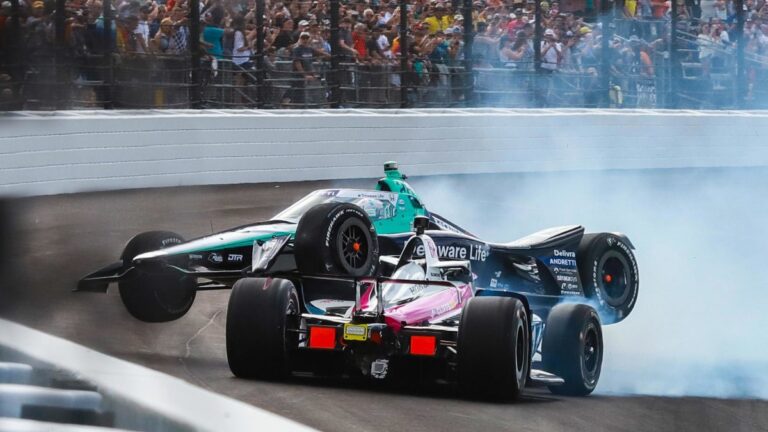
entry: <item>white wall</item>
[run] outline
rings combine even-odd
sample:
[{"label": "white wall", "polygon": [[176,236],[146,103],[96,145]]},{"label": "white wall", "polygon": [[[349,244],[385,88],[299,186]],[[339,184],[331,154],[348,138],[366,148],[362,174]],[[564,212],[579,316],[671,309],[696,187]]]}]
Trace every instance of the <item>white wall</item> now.
[{"label": "white wall", "polygon": [[40,195],[95,190],[167,186],[379,177],[385,160],[398,160],[409,175],[557,170],[618,169],[767,165],[768,112],[736,112],[555,110],[447,110],[221,111],[138,111],[35,113],[8,113],[0,116],[0,195]]}]

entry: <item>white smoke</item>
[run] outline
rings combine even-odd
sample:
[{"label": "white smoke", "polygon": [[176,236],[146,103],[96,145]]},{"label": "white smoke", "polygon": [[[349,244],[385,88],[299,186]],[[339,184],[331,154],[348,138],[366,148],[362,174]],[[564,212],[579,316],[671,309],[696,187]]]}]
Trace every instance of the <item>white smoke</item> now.
[{"label": "white smoke", "polygon": [[699,169],[554,173],[475,176],[469,181],[464,177],[415,179],[412,183],[428,207],[487,240],[506,242],[545,227],[577,223],[585,226],[588,232],[619,231],[627,234],[636,247],[640,273],[640,292],[636,308],[625,321],[605,328],[605,355],[598,393],[761,398],[768,398],[768,267],[766,263],[768,231],[768,206],[764,198],[768,185],[768,169]]}]

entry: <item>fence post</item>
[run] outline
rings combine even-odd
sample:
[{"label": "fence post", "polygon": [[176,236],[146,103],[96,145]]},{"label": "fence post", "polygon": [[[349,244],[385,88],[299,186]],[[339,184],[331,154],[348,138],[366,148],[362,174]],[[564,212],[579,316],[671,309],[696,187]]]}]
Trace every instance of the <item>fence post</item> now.
[{"label": "fence post", "polygon": [[191,67],[191,83],[189,97],[189,101],[192,108],[201,108],[203,103],[202,98],[202,82],[201,63],[200,40],[200,0],[189,0],[189,21],[190,37]]},{"label": "fence post", "polygon": [[104,0],[102,12],[103,20],[103,33],[102,37],[103,49],[103,62],[104,68],[101,75],[103,78],[103,90],[101,94],[104,98],[103,105],[105,109],[112,109],[114,106],[113,100],[114,96],[114,71],[112,59],[112,29],[114,18],[112,8],[112,0]]},{"label": "fence post", "polygon": [[736,35],[737,51],[736,78],[737,82],[736,89],[736,108],[744,108],[746,100],[747,88],[745,62],[745,48],[748,41],[744,33],[745,20],[744,7],[744,0],[735,0],[737,10],[736,16],[737,20]]},{"label": "fence post", "polygon": [[465,77],[462,81],[464,89],[465,106],[472,106],[474,85],[472,50],[473,41],[475,32],[472,11],[473,4],[472,0],[464,0],[462,12],[464,24],[464,49]]},{"label": "fence post", "polygon": [[535,4],[534,13],[535,22],[534,23],[534,38],[533,42],[534,50],[534,69],[537,75],[539,74],[541,67],[541,59],[542,25],[541,0],[536,0]]},{"label": "fence post", "polygon": [[541,66],[542,60],[541,49],[543,33],[542,21],[541,0],[535,0],[534,15],[535,20],[534,25],[534,37],[533,42],[534,60],[533,87],[532,85],[535,107],[539,107],[541,103]]},{"label": "fence post", "polygon": [[408,87],[407,83],[408,69],[408,58],[409,54],[408,37],[408,8],[409,2],[406,0],[399,0],[398,3],[400,10],[399,37],[400,62],[401,76],[400,82],[401,88],[401,107],[405,109],[408,105]]},{"label": "fence post", "polygon": [[68,98],[66,93],[69,89],[69,83],[67,83],[67,72],[65,64],[67,60],[66,49],[65,31],[66,19],[66,0],[56,0],[55,9],[54,25],[55,45],[55,89],[53,93],[55,100],[55,109],[62,109],[67,107],[64,103]]},{"label": "fence post", "polygon": [[257,88],[257,108],[264,108],[267,93],[265,88],[266,78],[266,73],[264,57],[264,41],[266,34],[264,27],[265,4],[265,0],[256,0],[256,24],[257,28],[256,47]]},{"label": "fence post", "polygon": [[339,0],[330,0],[330,23],[331,31],[330,35],[331,39],[331,70],[329,75],[331,79],[329,83],[331,87],[331,108],[337,108],[340,106],[342,93],[341,88],[341,81],[340,59],[342,54],[340,49],[339,36],[340,11]]},{"label": "fence post", "polygon": [[25,69],[23,53],[20,20],[20,9],[19,0],[11,0],[11,28],[9,44],[10,52],[9,51],[11,68],[8,72],[12,78],[13,86],[12,90],[13,94],[13,98],[12,109],[23,109],[23,102],[21,99],[21,85],[24,78],[24,71]]},{"label": "fence post", "polygon": [[602,90],[602,95],[600,102],[603,108],[610,106],[610,93],[611,89],[610,84],[610,40],[613,36],[614,16],[616,12],[616,2],[612,0],[607,1],[609,5],[601,15],[600,24],[602,27],[600,75],[600,87]]},{"label": "fence post", "polygon": [[672,0],[670,37],[670,76],[668,90],[669,92],[667,108],[674,109],[678,107],[678,95],[677,91],[681,78],[681,66],[679,58],[678,45],[678,38],[677,31],[679,21],[678,0]]}]

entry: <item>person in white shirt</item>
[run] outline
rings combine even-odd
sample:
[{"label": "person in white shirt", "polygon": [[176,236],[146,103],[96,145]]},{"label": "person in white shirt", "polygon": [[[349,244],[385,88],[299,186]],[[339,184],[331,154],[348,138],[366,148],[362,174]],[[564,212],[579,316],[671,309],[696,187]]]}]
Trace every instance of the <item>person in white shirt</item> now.
[{"label": "person in white shirt", "polygon": [[240,16],[234,18],[232,25],[234,32],[234,42],[232,56],[233,63],[246,69],[251,69],[253,66],[251,59],[253,54],[251,49],[252,43],[256,36],[256,32],[255,29],[247,30],[245,24],[245,19]]},{"label": "person in white shirt", "polygon": [[556,39],[555,31],[551,29],[547,29],[544,33],[544,39],[541,43],[541,68],[546,71],[552,72],[557,70],[562,57],[562,46]]},{"label": "person in white shirt", "polygon": [[143,5],[139,11],[139,20],[138,25],[134,31],[134,33],[137,37],[138,44],[136,52],[140,54],[148,54],[150,51],[149,47],[150,35],[149,20],[153,10],[153,6],[149,5]]}]

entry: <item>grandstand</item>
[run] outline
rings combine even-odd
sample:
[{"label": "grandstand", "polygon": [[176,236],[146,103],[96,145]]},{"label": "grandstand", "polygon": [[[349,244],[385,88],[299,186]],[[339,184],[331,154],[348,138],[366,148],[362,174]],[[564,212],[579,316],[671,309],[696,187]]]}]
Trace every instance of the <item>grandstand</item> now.
[{"label": "grandstand", "polygon": [[110,108],[288,108],[560,107],[731,109],[765,107],[768,90],[768,7],[764,0],[723,0],[694,2],[651,0],[596,1],[494,0],[221,0],[4,0],[0,5],[0,110],[32,110]]}]

